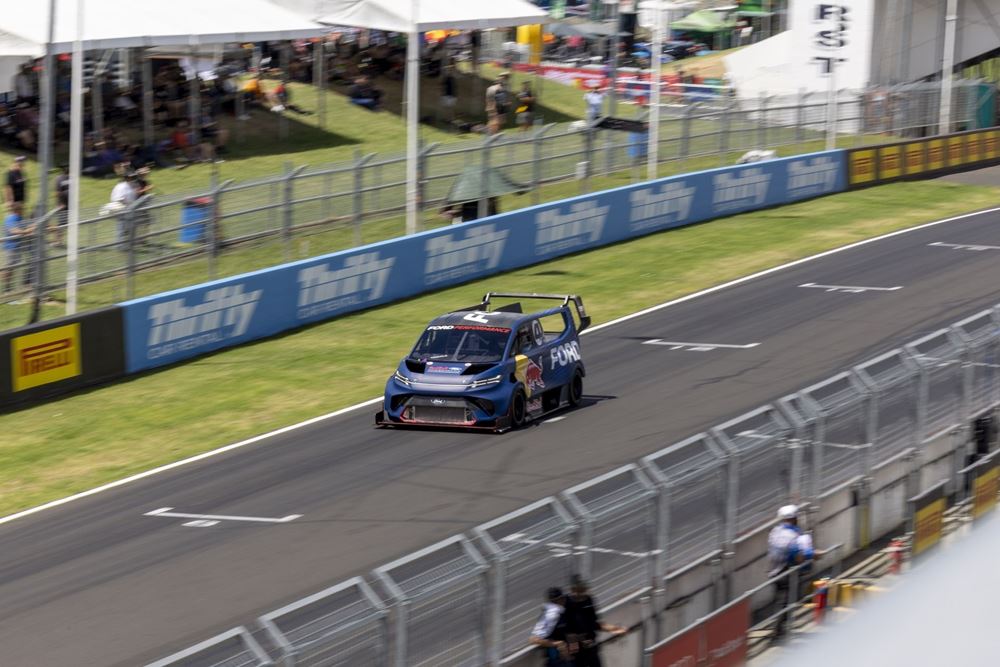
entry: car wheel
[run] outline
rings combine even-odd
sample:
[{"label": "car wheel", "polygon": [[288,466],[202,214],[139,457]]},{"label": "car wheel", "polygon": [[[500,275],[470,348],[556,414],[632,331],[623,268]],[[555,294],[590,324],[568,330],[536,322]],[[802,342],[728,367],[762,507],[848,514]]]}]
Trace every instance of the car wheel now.
[{"label": "car wheel", "polygon": [[509,410],[510,422],[511,428],[519,428],[525,423],[527,412],[526,398],[524,392],[518,389],[514,394],[511,400],[511,404]]},{"label": "car wheel", "polygon": [[575,371],[575,372],[572,380],[568,388],[568,401],[570,406],[577,407],[581,403],[583,396],[583,376],[579,369]]}]

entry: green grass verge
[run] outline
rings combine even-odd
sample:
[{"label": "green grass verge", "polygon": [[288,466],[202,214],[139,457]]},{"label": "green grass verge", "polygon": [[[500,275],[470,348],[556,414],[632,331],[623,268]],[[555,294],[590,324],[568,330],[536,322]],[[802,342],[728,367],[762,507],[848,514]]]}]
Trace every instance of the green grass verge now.
[{"label": "green grass verge", "polygon": [[429,318],[478,298],[489,289],[582,293],[596,323],[772,266],[875,235],[995,204],[999,189],[934,181],[893,184],[674,230],[536,266],[339,319],[278,338],[225,351],[189,363],[0,417],[0,514],[21,509],[379,395],[388,374]]}]

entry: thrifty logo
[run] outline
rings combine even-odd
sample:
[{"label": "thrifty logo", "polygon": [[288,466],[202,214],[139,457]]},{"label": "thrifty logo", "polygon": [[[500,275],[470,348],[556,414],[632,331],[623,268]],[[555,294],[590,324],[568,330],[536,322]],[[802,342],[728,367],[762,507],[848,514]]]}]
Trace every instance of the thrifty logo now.
[{"label": "thrifty logo", "polygon": [[331,264],[326,263],[302,269],[298,273],[299,292],[298,301],[298,318],[303,319],[329,314],[349,306],[371,302],[381,298],[385,291],[396,258],[381,259],[378,252],[360,254],[346,258],[341,269],[331,269]]},{"label": "thrifty logo", "polygon": [[80,353],[80,323],[72,324],[14,338],[11,344],[12,362],[12,385],[15,392],[78,376],[81,372]]},{"label": "thrifty logo", "polygon": [[678,181],[665,184],[653,188],[636,190],[630,194],[631,211],[630,216],[630,228],[636,232],[662,228],[682,223],[688,219],[695,193],[695,187],[688,187],[684,181]]},{"label": "thrifty logo", "polygon": [[148,320],[150,325],[147,343],[147,359],[161,358],[182,351],[194,349],[220,341],[241,336],[247,331],[263,290],[244,293],[243,283],[205,291],[202,302],[188,306],[183,298],[158,303],[149,307]]},{"label": "thrifty logo", "polygon": [[541,255],[568,250],[596,242],[600,240],[610,207],[600,206],[594,201],[571,204],[569,211],[564,213],[558,209],[547,210],[537,214],[536,225],[535,254]]},{"label": "thrifty logo", "polygon": [[713,181],[714,190],[713,201],[713,208],[715,213],[719,213],[751,207],[761,206],[765,202],[771,177],[760,169],[753,168],[743,170],[735,174],[727,173],[714,176]]},{"label": "thrifty logo", "polygon": [[494,269],[499,265],[509,231],[498,231],[492,223],[470,228],[464,235],[454,234],[447,234],[428,239],[425,245],[426,258],[425,265],[425,285],[433,285],[463,278],[481,271]]},{"label": "thrifty logo", "polygon": [[839,170],[838,162],[826,156],[811,159],[799,160],[794,160],[789,163],[788,170],[789,175],[788,186],[789,198],[796,199],[815,196],[833,192],[836,186]]}]

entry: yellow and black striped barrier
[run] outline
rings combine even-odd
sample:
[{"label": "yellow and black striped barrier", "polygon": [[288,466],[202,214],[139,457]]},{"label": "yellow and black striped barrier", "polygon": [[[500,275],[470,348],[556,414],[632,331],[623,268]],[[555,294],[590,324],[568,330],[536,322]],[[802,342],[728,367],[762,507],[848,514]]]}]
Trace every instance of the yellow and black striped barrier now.
[{"label": "yellow and black striped barrier", "polygon": [[1000,163],[1000,128],[992,128],[930,138],[909,140],[876,146],[862,147],[847,150],[847,180],[849,188],[859,188],[882,184],[902,179],[933,177],[966,169]]}]

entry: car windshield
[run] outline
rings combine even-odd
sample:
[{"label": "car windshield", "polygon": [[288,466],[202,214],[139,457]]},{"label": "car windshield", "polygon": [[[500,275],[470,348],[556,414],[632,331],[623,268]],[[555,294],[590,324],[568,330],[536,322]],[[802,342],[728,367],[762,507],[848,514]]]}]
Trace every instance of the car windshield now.
[{"label": "car windshield", "polygon": [[479,363],[501,361],[511,329],[499,327],[456,325],[435,325],[427,329],[411,353],[412,358],[423,361],[445,361]]}]

